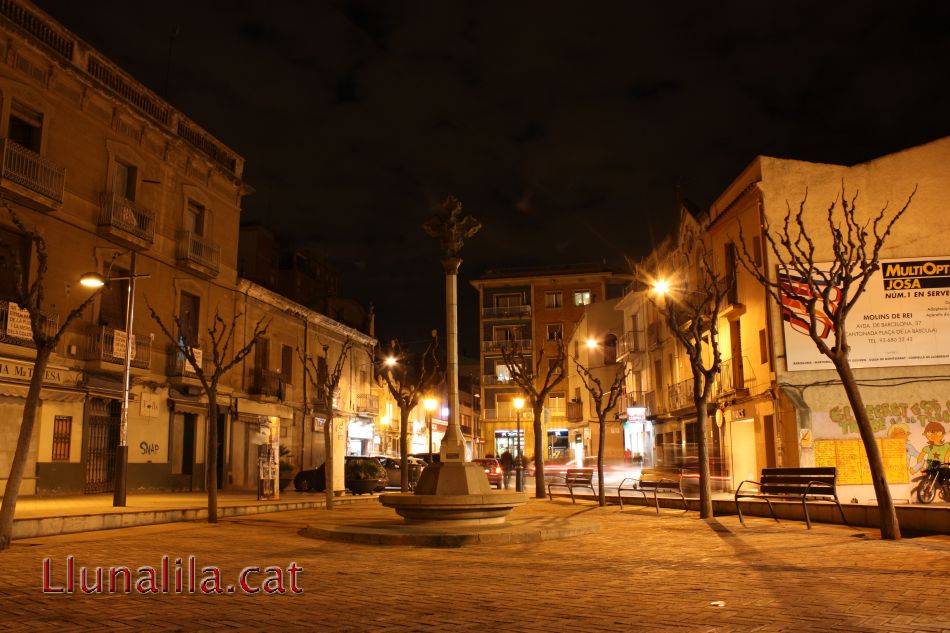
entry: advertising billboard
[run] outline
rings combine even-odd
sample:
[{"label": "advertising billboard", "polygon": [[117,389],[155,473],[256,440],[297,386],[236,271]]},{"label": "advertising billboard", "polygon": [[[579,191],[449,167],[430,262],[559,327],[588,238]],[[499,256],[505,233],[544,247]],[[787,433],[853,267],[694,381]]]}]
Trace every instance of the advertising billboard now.
[{"label": "advertising billboard", "polygon": [[[847,327],[851,366],[855,368],[950,364],[950,258],[881,259],[881,268],[871,276],[866,289],[848,316]],[[787,364],[788,371],[833,368],[832,362],[820,353],[808,333],[809,320],[803,304],[789,296],[787,292],[808,293],[808,285],[804,279],[779,271],[779,281],[784,287],[782,307]],[[830,347],[834,344],[833,326],[830,318],[821,311],[818,316],[818,333]],[[832,305],[841,299],[839,290],[833,289],[831,295]]]}]

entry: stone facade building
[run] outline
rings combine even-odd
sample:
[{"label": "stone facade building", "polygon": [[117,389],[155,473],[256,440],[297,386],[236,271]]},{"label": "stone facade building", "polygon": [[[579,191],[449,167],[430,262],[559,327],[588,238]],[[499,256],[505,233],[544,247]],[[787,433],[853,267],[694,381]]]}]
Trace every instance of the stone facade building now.
[{"label": "stone facade building", "polygon": [[[11,209],[27,228],[45,236],[49,255],[45,303],[52,327],[91,292],[77,283],[90,270],[113,280],[63,337],[46,373],[24,494],[103,492],[111,489],[123,388],[128,277],[136,275],[128,437],[129,453],[128,489],[192,490],[204,487],[206,404],[193,371],[149,316],[149,305],[177,337],[209,357],[208,331],[218,314],[227,322],[239,315],[235,344],[240,348],[257,319],[271,320],[267,343],[225,378],[219,396],[219,481],[224,488],[256,489],[255,467],[264,430],[277,435],[300,467],[322,462],[322,429],[306,404],[302,368],[292,352],[299,346],[315,350],[326,341],[335,346],[348,335],[356,344],[339,407],[348,420],[374,421],[373,400],[360,398],[370,392],[373,339],[280,298],[237,276],[237,257],[241,200],[250,190],[243,180],[244,159],[33,5],[24,1],[0,2],[0,170],[0,241],[4,258],[19,257],[32,282],[36,275],[35,254],[11,221]],[[33,358],[32,336],[13,297],[14,267],[5,261],[0,262],[0,479],[8,474]],[[336,448],[342,456],[347,444],[347,424],[341,424],[344,434]]]}]

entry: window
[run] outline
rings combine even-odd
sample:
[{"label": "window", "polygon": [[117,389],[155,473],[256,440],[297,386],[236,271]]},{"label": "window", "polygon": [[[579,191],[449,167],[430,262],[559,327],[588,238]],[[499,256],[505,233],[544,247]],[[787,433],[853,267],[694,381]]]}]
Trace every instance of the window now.
[{"label": "window", "polygon": [[551,341],[563,339],[563,323],[551,323],[546,325],[547,331],[547,340]]},{"label": "window", "polygon": [[29,270],[30,243],[22,235],[0,228],[0,299],[14,300],[18,294],[17,288],[21,277]]},{"label": "window", "polygon": [[603,354],[604,364],[612,364],[616,363],[617,355],[617,337],[613,334],[609,334],[604,338],[603,349]]},{"label": "window", "polygon": [[563,415],[566,408],[566,398],[564,392],[552,393],[549,397],[548,402],[549,408],[553,414],[559,414]]},{"label": "window", "polygon": [[265,338],[259,338],[255,348],[255,368],[258,370],[265,370],[269,369],[269,340]]},{"label": "window", "polygon": [[504,361],[496,361],[495,368],[495,375],[497,383],[506,383],[511,381],[511,376],[509,368]]},{"label": "window", "polygon": [[521,331],[520,327],[516,326],[504,326],[493,328],[493,341],[497,342],[508,341],[513,341],[522,339],[520,335]]},{"label": "window", "polygon": [[197,235],[203,236],[205,232],[206,216],[206,208],[201,204],[192,200],[188,200],[188,206],[185,218],[185,230],[193,233]]},{"label": "window", "polygon": [[493,296],[494,306],[497,307],[518,307],[522,305],[522,294],[499,294]]},{"label": "window", "polygon": [[592,304],[592,296],[590,290],[577,290],[573,292],[574,300],[574,306],[584,306]]},{"label": "window", "polygon": [[560,291],[550,291],[545,293],[545,308],[559,308],[563,307],[563,293]]},{"label": "window", "polygon": [[8,138],[20,146],[39,154],[41,146],[41,133],[43,122],[43,115],[15,101],[11,107],[8,130]]},{"label": "window", "polygon": [[72,420],[72,416],[55,416],[54,421],[52,448],[52,461],[68,461],[70,456],[71,438]]},{"label": "window", "polygon": [[113,174],[113,192],[127,200],[134,201],[136,192],[136,174],[137,168],[122,162],[116,161]]},{"label": "window", "polygon": [[200,300],[198,296],[183,291],[180,298],[179,319],[181,326],[180,336],[184,343],[191,347],[196,347],[200,344],[198,340],[199,326]]},{"label": "window", "polygon": [[549,375],[556,375],[562,373],[563,365],[559,363],[557,359],[548,359],[548,371]]},{"label": "window", "polygon": [[[126,312],[128,296],[128,280],[115,280],[108,283],[102,290],[100,296],[99,325],[122,331],[126,330]],[[128,271],[113,266],[109,274],[110,277],[125,277],[129,275]]]},{"label": "window", "polygon": [[281,373],[285,384],[293,384],[293,360],[294,356],[292,347],[287,345],[282,345],[281,350]]}]

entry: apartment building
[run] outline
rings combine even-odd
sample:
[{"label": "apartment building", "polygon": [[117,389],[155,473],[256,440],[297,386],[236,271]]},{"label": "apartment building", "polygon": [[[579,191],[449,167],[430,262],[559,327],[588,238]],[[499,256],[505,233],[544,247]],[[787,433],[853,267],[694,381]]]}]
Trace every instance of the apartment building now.
[{"label": "apartment building", "polygon": [[[36,278],[35,253],[11,220],[11,209],[28,230],[41,232],[48,246],[48,271],[45,278],[47,321],[52,329],[91,292],[77,283],[84,273],[97,272],[110,281],[95,302],[64,334],[45,374],[36,436],[21,493],[92,493],[112,490],[124,385],[126,321],[133,306],[130,405],[128,421],[128,490],[190,490],[204,488],[207,405],[193,370],[149,315],[150,306],[176,339],[199,351],[206,366],[211,353],[210,329],[219,315],[228,324],[239,314],[233,346],[242,347],[257,318],[273,319],[268,340],[244,366],[224,376],[219,394],[219,480],[221,487],[256,488],[253,446],[280,437],[304,467],[318,460],[323,431],[296,388],[302,383],[302,365],[294,366],[291,349],[350,336],[358,341],[343,408],[349,420],[336,449],[342,457],[353,420],[364,418],[359,396],[369,392],[372,339],[284,301],[237,277],[237,255],[241,200],[250,190],[243,180],[244,159],[28,1],[0,2],[0,155],[0,250],[4,259],[18,258],[29,282]],[[17,267],[0,261],[0,478],[8,474],[34,355],[32,333],[21,309],[12,301]],[[134,301],[127,303],[130,276],[136,277]]]},{"label": "apartment building", "polygon": [[[588,306],[620,296],[623,286],[632,277],[600,265],[567,265],[554,267],[489,271],[471,283],[479,293],[480,318],[481,414],[481,443],[485,454],[499,455],[507,449],[516,454],[519,442],[527,457],[532,457],[534,442],[533,422],[530,410],[521,411],[521,436],[518,435],[518,412],[512,403],[521,391],[512,383],[501,353],[503,345],[518,346],[529,356],[533,367],[538,353],[543,350],[545,359],[552,360],[556,354],[558,340],[566,340]],[[548,399],[545,412],[547,459],[565,456],[567,449],[567,384],[563,381]]]},{"label": "apartment building", "polygon": [[[567,367],[567,389],[569,398],[566,411],[567,425],[568,456],[575,464],[588,465],[596,461],[599,451],[600,422],[590,393],[581,378],[578,363],[588,370],[591,376],[599,380],[604,389],[608,390],[624,367],[618,358],[618,344],[623,331],[622,313],[617,309],[618,298],[589,305],[567,339],[567,347],[570,357]],[[626,413],[622,400],[616,406],[608,411],[604,426],[605,440],[604,462],[620,463],[625,460],[624,432],[626,421],[620,412]],[[563,444],[563,438],[552,438],[552,444]],[[557,461],[564,456],[553,453],[552,460]]]},{"label": "apartment building", "polygon": [[[776,281],[783,273],[765,240],[764,225],[779,231],[789,207],[796,211],[804,199],[804,218],[816,250],[818,266],[833,259],[826,212],[833,201],[856,195],[860,219],[871,219],[886,206],[890,214],[900,208],[917,188],[908,212],[894,228],[881,253],[882,270],[873,275],[864,296],[856,304],[848,320],[851,363],[882,451],[893,498],[911,501],[911,478],[923,466],[924,455],[942,450],[950,413],[945,367],[950,360],[950,327],[944,264],[950,264],[942,238],[949,227],[943,204],[950,192],[950,176],[944,167],[950,157],[950,137],[849,167],[759,156],[730,184],[705,213],[682,216],[679,229],[639,263],[637,282],[620,303],[626,327],[619,346],[622,358],[636,366],[627,393],[645,389],[643,436],[626,435],[628,447],[652,439],[655,462],[689,455],[694,436],[688,408],[688,365],[683,364],[648,297],[655,276],[692,268],[675,255],[689,239],[702,239],[717,271],[728,288],[728,299],[717,320],[723,364],[710,403],[710,455],[724,481],[733,487],[745,479],[755,479],[763,466],[837,466],[841,496],[873,502],[874,493],[853,414],[835,371],[802,330],[802,316],[794,304],[777,304],[738,260],[741,255]],[[783,283],[795,283],[786,275]]]}]

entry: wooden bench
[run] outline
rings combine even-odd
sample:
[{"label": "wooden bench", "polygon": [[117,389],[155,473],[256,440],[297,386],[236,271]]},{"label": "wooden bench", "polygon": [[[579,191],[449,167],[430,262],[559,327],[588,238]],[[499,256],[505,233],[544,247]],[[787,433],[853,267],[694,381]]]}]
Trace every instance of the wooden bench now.
[{"label": "wooden bench", "polygon": [[[834,501],[838,508],[844,523],[848,525],[836,491],[836,467],[805,467],[803,468],[762,468],[760,481],[746,480],[740,483],[735,494],[735,502],[740,521],[744,526],[744,522],[739,503],[739,498],[761,498],[766,500],[773,518],[778,521],[770,499],[801,499],[805,519],[808,529],[812,528],[807,506],[808,499]],[[751,484],[759,486],[758,492],[742,492],[744,484]]]},{"label": "wooden bench", "polygon": [[584,468],[579,468],[575,469],[567,469],[563,477],[563,481],[553,481],[548,484],[548,489],[549,499],[553,501],[553,496],[551,492],[551,487],[564,487],[568,489],[573,503],[576,503],[573,491],[574,488],[583,488],[590,489],[595,497],[597,494],[592,483],[594,473],[594,469]]},{"label": "wooden bench", "polygon": [[642,494],[646,502],[648,492],[652,492],[657,513],[659,513],[658,493],[665,493],[676,494],[683,500],[684,508],[688,513],[688,505],[682,492],[680,475],[679,471],[656,469],[643,469],[639,478],[626,478],[622,480],[617,490],[618,498],[621,509],[623,509],[623,499],[622,492],[627,491]]}]

